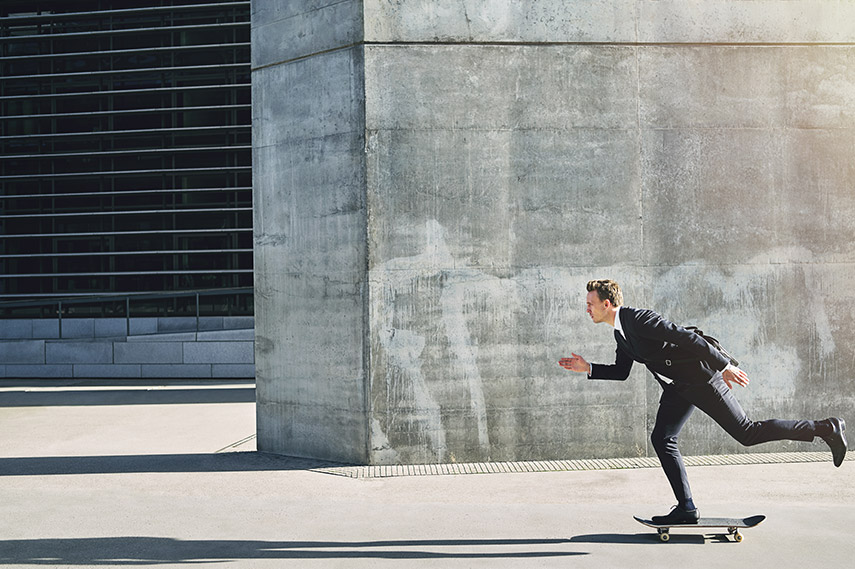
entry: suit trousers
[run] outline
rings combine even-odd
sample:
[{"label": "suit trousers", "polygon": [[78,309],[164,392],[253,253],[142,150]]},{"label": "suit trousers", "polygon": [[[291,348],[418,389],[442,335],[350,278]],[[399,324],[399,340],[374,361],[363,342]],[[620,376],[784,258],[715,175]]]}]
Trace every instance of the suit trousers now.
[{"label": "suit trousers", "polygon": [[738,442],[745,446],[780,440],[812,441],[817,433],[815,421],[769,420],[755,422],[750,420],[718,371],[708,382],[690,383],[676,382],[670,385],[665,385],[651,438],[652,444],[680,506],[685,506],[692,497],[683,460],[678,448],[678,438],[683,426],[696,407],[708,415]]}]

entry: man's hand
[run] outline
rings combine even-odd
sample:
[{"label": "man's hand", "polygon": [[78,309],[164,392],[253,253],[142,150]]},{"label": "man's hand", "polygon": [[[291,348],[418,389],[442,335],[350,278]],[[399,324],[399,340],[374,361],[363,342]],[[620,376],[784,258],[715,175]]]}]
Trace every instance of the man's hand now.
[{"label": "man's hand", "polygon": [[568,358],[563,358],[559,360],[559,365],[565,369],[576,372],[585,373],[589,373],[590,369],[590,365],[582,356],[572,353],[572,357]]},{"label": "man's hand", "polygon": [[733,389],[733,383],[743,387],[747,387],[749,383],[749,379],[746,373],[739,368],[734,366],[730,366],[722,372],[723,379],[729,389]]}]

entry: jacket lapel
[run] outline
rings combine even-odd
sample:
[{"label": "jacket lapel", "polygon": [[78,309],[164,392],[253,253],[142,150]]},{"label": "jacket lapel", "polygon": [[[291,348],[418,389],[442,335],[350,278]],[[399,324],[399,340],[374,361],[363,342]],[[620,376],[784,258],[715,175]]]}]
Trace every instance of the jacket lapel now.
[{"label": "jacket lapel", "polygon": [[[641,361],[638,356],[631,339],[632,335],[628,330],[627,324],[632,324],[632,318],[621,318],[621,326],[623,333],[619,332],[616,328],[614,332],[615,338],[619,346],[632,357],[635,361]],[[618,312],[619,317],[627,311],[623,309]]]}]

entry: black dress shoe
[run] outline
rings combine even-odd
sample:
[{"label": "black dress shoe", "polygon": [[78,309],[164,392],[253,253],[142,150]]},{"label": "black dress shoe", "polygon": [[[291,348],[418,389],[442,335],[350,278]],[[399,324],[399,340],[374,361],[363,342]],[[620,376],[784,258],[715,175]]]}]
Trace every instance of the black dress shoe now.
[{"label": "black dress shoe", "polygon": [[838,468],[844,460],[847,450],[847,443],[845,435],[845,420],[837,418],[830,418],[825,421],[832,427],[832,433],[822,437],[825,442],[829,445],[832,453],[834,465]]},{"label": "black dress shoe", "polygon": [[661,525],[693,524],[698,523],[699,517],[699,512],[697,509],[691,510],[687,510],[683,509],[676,505],[669,514],[662,516],[654,516],[650,519],[654,524]]}]

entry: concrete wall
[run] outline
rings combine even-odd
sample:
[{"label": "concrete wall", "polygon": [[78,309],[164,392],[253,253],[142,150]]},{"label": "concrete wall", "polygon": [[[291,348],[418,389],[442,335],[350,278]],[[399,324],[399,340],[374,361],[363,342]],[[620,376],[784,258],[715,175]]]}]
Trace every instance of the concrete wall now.
[{"label": "concrete wall", "polygon": [[196,332],[196,318],[177,318],[133,318],[129,319],[64,318],[61,323],[55,319],[24,319],[0,321],[0,378],[254,378],[254,337],[252,317],[202,317]]},{"label": "concrete wall", "polygon": [[364,68],[361,35],[360,2],[271,2],[253,2],[253,165],[255,260],[255,288],[262,293],[255,299],[258,427],[259,450],[307,456],[327,456],[348,461],[367,461],[365,350],[367,346],[365,313],[367,309],[364,119]]},{"label": "concrete wall", "polygon": [[[737,394],[752,417],[821,417],[850,410],[855,402],[855,348],[845,340],[855,333],[855,222],[855,136],[855,3],[828,1],[589,1],[501,2],[497,0],[309,1],[283,3],[256,0],[253,4],[253,60],[259,447],[270,451],[373,463],[505,460],[647,455],[659,388],[639,366],[627,383],[593,382],[561,370],[555,362],[572,350],[596,361],[611,361],[615,349],[610,327],[592,325],[584,313],[584,285],[590,278],[611,277],[621,282],[629,305],[653,308],[680,323],[703,325],[741,359],[753,385]],[[720,429],[698,413],[685,430],[682,446],[687,454],[742,451]],[[819,448],[782,442],[753,450]]]}]

